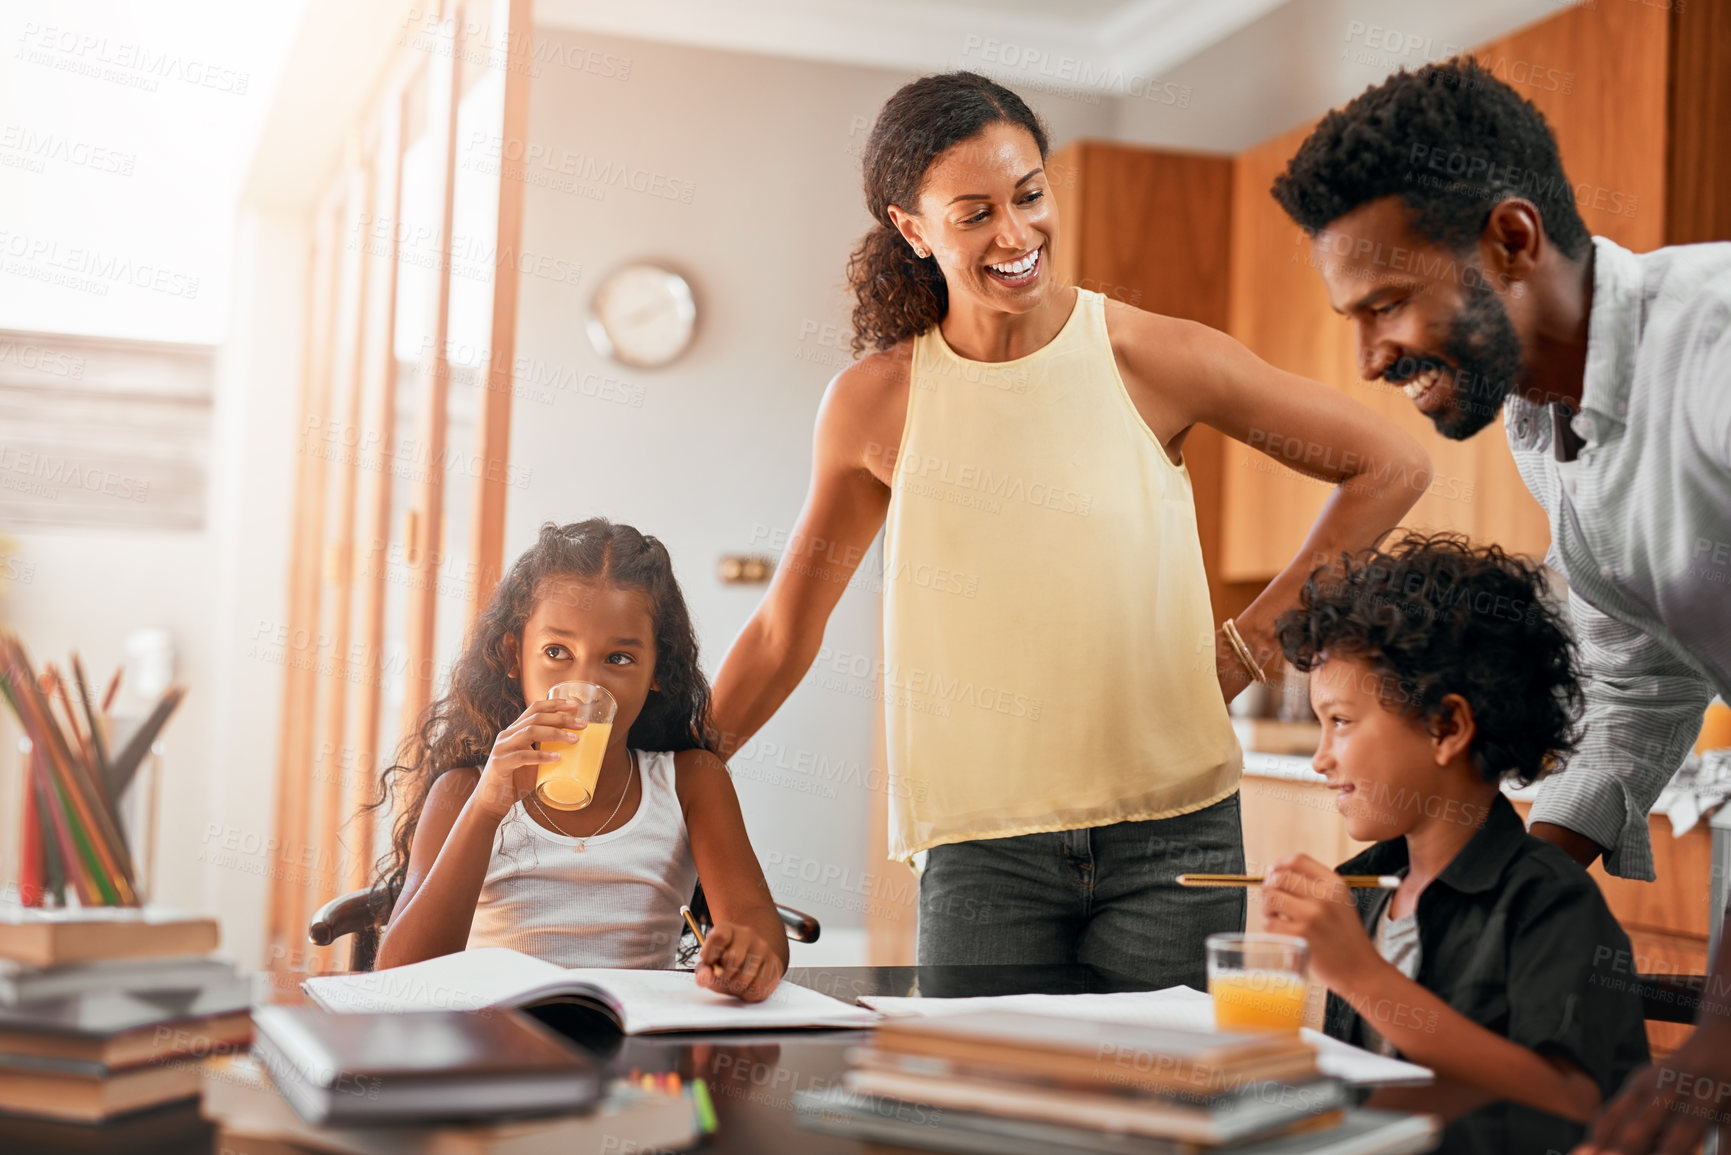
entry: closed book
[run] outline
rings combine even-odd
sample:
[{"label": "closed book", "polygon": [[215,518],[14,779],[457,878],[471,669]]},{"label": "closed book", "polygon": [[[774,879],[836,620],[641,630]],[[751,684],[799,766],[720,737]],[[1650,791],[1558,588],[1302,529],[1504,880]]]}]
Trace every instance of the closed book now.
[{"label": "closed book", "polygon": [[[0,1115],[0,1150],[9,1155],[186,1155],[190,1152],[213,1155],[222,1150],[214,1145],[215,1128],[201,1116],[199,1100],[188,1098],[96,1122],[52,1119],[18,1115]],[[261,1152],[247,1152],[243,1155],[265,1155]]]},{"label": "closed book", "polygon": [[578,1111],[593,1106],[601,1091],[600,1067],[589,1055],[525,1015],[514,1011],[441,1011],[338,1015],[312,1007],[271,1006],[257,1008],[255,1050],[282,1096],[310,1123],[338,1125]]},{"label": "closed book", "polygon": [[1340,1109],[1351,1101],[1346,1084],[1326,1079],[1304,1084],[1256,1083],[1203,1104],[1145,1095],[1080,1091],[1067,1087],[1041,1086],[1025,1080],[1008,1081],[915,1067],[899,1069],[888,1064],[859,1066],[845,1074],[844,1085],[859,1093],[942,1107],[1212,1145],[1237,1142],[1282,1130],[1305,1118]]},{"label": "closed book", "polygon": [[224,1143],[239,1152],[253,1149],[230,1143],[231,1136],[260,1145],[259,1155],[278,1155],[287,1147],[300,1147],[336,1155],[577,1155],[595,1152],[652,1155],[686,1149],[701,1136],[690,1096],[643,1090],[617,1081],[606,1087],[597,1104],[587,1113],[485,1122],[387,1126],[315,1126],[305,1121],[273,1090],[253,1056],[231,1056],[206,1063],[203,1111],[219,1128]]},{"label": "closed book", "polygon": [[110,990],[140,993],[200,990],[208,986],[232,982],[237,975],[232,963],[205,955],[136,959],[107,959],[50,966],[33,966],[0,957],[0,1005],[17,1005],[74,995]]},{"label": "closed book", "polygon": [[194,991],[131,992],[114,990],[88,992],[14,1006],[0,1004],[0,1037],[18,1033],[60,1034],[102,1036],[188,1019],[213,1016],[248,1010],[254,1000],[254,981],[251,975],[240,974]]},{"label": "closed book", "polygon": [[202,1088],[202,1075],[197,1062],[155,1064],[123,1071],[93,1075],[10,1069],[0,1072],[0,1111],[24,1115],[83,1122],[95,1122],[157,1105],[196,1097]]},{"label": "closed book", "polygon": [[1228,1155],[1412,1155],[1433,1149],[1440,1128],[1435,1117],[1351,1108],[1301,1125],[1274,1137],[1223,1147],[951,1109],[861,1094],[837,1085],[818,1090],[794,1093],[797,1123],[807,1129],[857,1139],[962,1155]]},{"label": "closed book", "polygon": [[979,1066],[1088,1080],[1108,1086],[1156,1092],[1211,1093],[1262,1080],[1303,1081],[1316,1078],[1316,1049],[1295,1034],[1241,1034],[1137,1025],[1013,1011],[983,1010],[926,1018],[890,1019],[880,1025],[873,1040],[877,1049],[887,1052],[930,1056]]},{"label": "closed book", "polygon": [[41,1029],[0,1024],[0,1068],[36,1068],[66,1072],[121,1069],[183,1056],[204,1057],[244,1049],[252,1036],[251,1014],[244,1009],[215,1015],[157,1017],[142,1025],[129,1025],[130,1017],[103,1029]]},{"label": "closed book", "polygon": [[44,967],[103,959],[198,955],[213,951],[220,941],[217,920],[160,908],[83,908],[67,910],[43,910],[6,904],[0,906],[0,956],[26,965]]}]

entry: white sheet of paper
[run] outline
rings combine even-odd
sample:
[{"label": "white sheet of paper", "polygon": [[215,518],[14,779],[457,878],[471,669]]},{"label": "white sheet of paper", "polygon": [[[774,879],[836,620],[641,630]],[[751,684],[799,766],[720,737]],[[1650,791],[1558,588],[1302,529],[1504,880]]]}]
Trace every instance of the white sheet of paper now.
[{"label": "white sheet of paper", "polygon": [[767,1000],[754,1004],[698,987],[691,971],[590,968],[566,969],[506,948],[479,948],[367,974],[315,977],[302,984],[310,996],[326,1010],[342,1013],[477,1009],[488,1006],[521,1006],[583,982],[606,992],[621,1009],[624,1031],[630,1034],[670,1031],[872,1026],[877,1013],[784,981]]},{"label": "white sheet of paper", "polygon": [[[1212,1000],[1206,993],[1182,986],[1147,992],[1057,995],[1035,994],[965,998],[935,998],[864,996],[858,1001],[889,1017],[934,1017],[975,1010],[1010,1010],[1072,1018],[1084,1018],[1152,1026],[1206,1030],[1213,1030]],[[1395,1058],[1378,1055],[1306,1028],[1303,1037],[1318,1048],[1318,1068],[1325,1074],[1358,1085],[1380,1085],[1431,1081],[1435,1076],[1429,1069]]]}]

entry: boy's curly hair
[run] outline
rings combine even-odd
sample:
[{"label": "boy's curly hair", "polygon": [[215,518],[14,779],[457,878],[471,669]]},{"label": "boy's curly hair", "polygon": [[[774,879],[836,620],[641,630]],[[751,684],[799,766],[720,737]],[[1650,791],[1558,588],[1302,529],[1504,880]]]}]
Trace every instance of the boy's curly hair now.
[{"label": "boy's curly hair", "polygon": [[1471,751],[1475,768],[1488,782],[1508,778],[1525,785],[1560,767],[1580,739],[1576,724],[1584,700],[1573,643],[1563,618],[1545,601],[1540,566],[1492,546],[1473,548],[1461,534],[1408,534],[1386,547],[1342,555],[1339,566],[1314,570],[1302,591],[1298,607],[1283,614],[1275,627],[1287,661],[1306,673],[1331,657],[1358,658],[1382,675],[1382,704],[1433,729],[1444,716],[1443,697],[1457,693],[1470,704],[1476,729]]}]

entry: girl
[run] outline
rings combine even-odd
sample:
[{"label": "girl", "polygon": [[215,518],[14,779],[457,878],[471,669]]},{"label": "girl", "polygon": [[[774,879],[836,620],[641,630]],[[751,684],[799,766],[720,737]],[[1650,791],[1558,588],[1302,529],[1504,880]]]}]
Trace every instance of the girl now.
[{"label": "girl", "polygon": [[[406,798],[380,878],[395,900],[376,955],[380,969],[479,946],[508,946],[565,966],[664,968],[672,965],[682,923],[679,911],[700,876],[716,921],[699,956],[697,984],[756,1002],[770,995],[787,967],[787,940],[745,829],[728,771],[705,737],[711,692],[698,664],[697,641],[664,545],[628,526],[593,519],[563,527],[548,523],[499,586],[452,672],[451,692],[430,707],[383,786]],[[558,758],[535,743],[575,740],[583,725],[562,700],[548,700],[550,687],[573,679],[601,684],[618,704],[591,807],[569,812],[541,806],[533,794],[539,767]]]}]

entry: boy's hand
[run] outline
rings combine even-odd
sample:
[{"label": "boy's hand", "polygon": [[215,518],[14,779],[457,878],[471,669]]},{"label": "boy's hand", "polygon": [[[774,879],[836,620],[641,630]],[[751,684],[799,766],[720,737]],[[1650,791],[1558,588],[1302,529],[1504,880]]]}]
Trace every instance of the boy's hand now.
[{"label": "boy's hand", "polygon": [[519,718],[498,734],[471,801],[490,819],[500,822],[515,804],[534,790],[540,767],[558,759],[559,753],[535,749],[533,743],[549,741],[575,743],[586,724],[578,720],[570,701],[562,699],[542,699],[529,703]]},{"label": "boy's hand", "polygon": [[723,922],[715,925],[706,935],[696,970],[696,981],[700,987],[735,996],[746,1002],[760,1002],[771,994],[783,975],[781,958],[759,932],[745,925]]},{"label": "boy's hand", "polygon": [[1364,966],[1378,957],[1349,889],[1337,873],[1310,857],[1302,854],[1282,859],[1266,876],[1261,890],[1266,932],[1301,936],[1309,946],[1311,971],[1317,980],[1338,991]]}]

